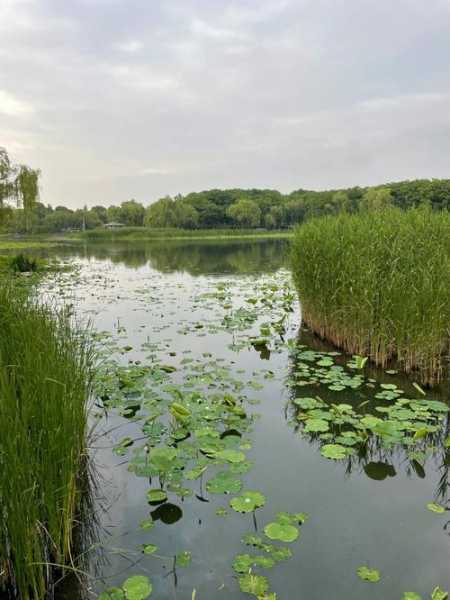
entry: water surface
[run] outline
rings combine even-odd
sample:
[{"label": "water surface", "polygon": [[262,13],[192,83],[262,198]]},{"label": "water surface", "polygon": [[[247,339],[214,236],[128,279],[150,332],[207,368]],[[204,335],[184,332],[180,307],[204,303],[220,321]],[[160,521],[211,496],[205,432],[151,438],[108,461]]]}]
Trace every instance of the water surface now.
[{"label": "water surface", "polygon": [[[287,384],[295,364],[287,342],[290,338],[310,347],[322,347],[308,333],[300,330],[300,310],[296,302],[286,324],[286,333],[270,352],[259,351],[247,342],[249,335],[257,335],[265,316],[263,308],[247,303],[256,288],[266,282],[287,281],[288,242],[271,240],[246,242],[173,242],[148,244],[90,245],[52,250],[51,254],[75,264],[76,271],[57,276],[47,287],[50,294],[63,295],[78,315],[89,319],[110,345],[109,357],[124,365],[159,361],[177,368],[174,378],[182,378],[186,358],[206,365],[219,362],[233,377],[243,381],[242,394],[259,402],[251,410],[259,415],[247,436],[253,445],[247,454],[255,466],[243,476],[245,489],[262,491],[268,502],[254,517],[229,511],[227,517],[216,516],[216,509],[228,506],[230,496],[207,494],[203,482],[193,481],[194,495],[182,499],[172,496],[168,499],[182,510],[182,518],[169,525],[159,520],[149,533],[138,526],[154,510],[145,499],[150,482],[128,471],[128,460],[139,441],[142,423],[128,419],[111,410],[99,420],[98,431],[109,432],[95,440],[93,450],[98,481],[97,502],[101,548],[92,553],[104,560],[91,583],[92,595],[121,582],[130,575],[144,574],[152,578],[154,598],[190,599],[195,588],[198,600],[249,598],[241,592],[232,565],[235,555],[249,551],[240,541],[244,533],[262,529],[279,511],[306,512],[310,518],[301,528],[301,537],[291,547],[294,557],[265,572],[278,599],[324,600],[400,599],[405,591],[415,591],[428,598],[434,586],[450,589],[448,558],[450,540],[445,529],[446,515],[436,515],[425,508],[430,501],[447,502],[447,452],[440,446],[416,471],[402,448],[372,450],[373,454],[342,461],[329,461],[320,454],[317,442],[296,426],[290,401],[297,391]],[[260,319],[244,331],[228,331],[218,327],[227,311],[214,296],[223,285],[235,305],[261,312]],[[367,391],[337,392],[315,389],[328,402],[346,402],[356,407],[371,397]],[[383,578],[377,584],[362,582],[355,573],[363,563],[379,570]],[[171,574],[173,555],[183,551],[192,552],[192,564]],[[111,448],[126,435],[138,441],[122,456],[115,455]],[[141,554],[142,544],[154,543],[165,559]],[[369,374],[400,382],[411,392],[410,383],[375,372]]]}]

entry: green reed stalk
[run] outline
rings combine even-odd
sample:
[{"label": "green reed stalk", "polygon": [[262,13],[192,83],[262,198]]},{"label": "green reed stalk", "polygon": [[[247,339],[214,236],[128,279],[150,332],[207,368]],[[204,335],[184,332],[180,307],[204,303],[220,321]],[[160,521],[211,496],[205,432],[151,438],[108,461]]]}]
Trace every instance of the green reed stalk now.
[{"label": "green reed stalk", "polygon": [[293,243],[292,260],[294,280],[300,295],[303,319],[316,333],[349,352],[366,356],[382,367],[396,359],[405,372],[419,371],[422,382],[432,384],[440,380],[449,355],[450,296],[450,214],[422,208],[404,212],[393,207],[376,213],[371,212],[312,220],[297,229]]},{"label": "green reed stalk", "polygon": [[24,292],[3,283],[0,295],[0,584],[8,593],[24,600],[38,600],[44,598],[48,586],[51,582],[52,569],[44,563],[65,564],[71,563],[72,537],[75,520],[80,506],[83,477],[86,471],[87,400],[89,396],[92,355],[88,342],[71,328],[68,317],[62,312],[49,309],[30,300]]}]

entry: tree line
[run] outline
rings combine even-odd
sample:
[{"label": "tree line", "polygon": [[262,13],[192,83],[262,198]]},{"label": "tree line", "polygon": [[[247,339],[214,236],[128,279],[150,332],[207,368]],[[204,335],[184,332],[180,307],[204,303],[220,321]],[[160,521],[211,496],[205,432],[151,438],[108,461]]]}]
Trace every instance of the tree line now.
[{"label": "tree line", "polygon": [[0,149],[0,228],[7,231],[60,232],[69,230],[92,229],[111,223],[132,227],[199,229],[222,228],[287,229],[314,217],[357,212],[361,210],[376,210],[387,205],[393,205],[405,209],[426,204],[437,210],[450,210],[450,179],[417,180],[397,182],[371,187],[356,187],[323,191],[313,191],[301,189],[285,194],[269,189],[216,189],[162,198],[146,206],[134,200],[127,200],[116,206],[96,206],[73,210],[61,205],[54,208],[39,202],[39,172],[23,165],[12,165],[5,150]]}]

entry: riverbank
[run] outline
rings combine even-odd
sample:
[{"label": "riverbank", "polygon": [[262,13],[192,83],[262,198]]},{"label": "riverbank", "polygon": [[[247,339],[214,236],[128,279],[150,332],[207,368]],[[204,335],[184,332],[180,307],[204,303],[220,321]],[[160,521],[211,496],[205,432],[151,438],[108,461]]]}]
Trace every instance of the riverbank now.
[{"label": "riverbank", "polygon": [[293,231],[282,230],[276,231],[244,229],[209,229],[197,230],[169,229],[154,229],[138,227],[126,227],[128,228],[105,230],[107,229],[96,229],[72,235],[70,239],[86,240],[91,241],[142,241],[163,240],[167,239],[174,240],[180,240],[189,239],[194,240],[255,239],[259,238],[264,239],[279,239],[292,237]]}]

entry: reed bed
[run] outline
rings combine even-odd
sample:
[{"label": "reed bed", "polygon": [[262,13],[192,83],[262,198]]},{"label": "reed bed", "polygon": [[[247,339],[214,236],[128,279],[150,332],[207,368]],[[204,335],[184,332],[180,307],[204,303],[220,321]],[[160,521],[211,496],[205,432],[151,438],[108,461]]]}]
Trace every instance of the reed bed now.
[{"label": "reed bed", "polygon": [[348,352],[368,357],[379,366],[384,367],[395,360],[404,372],[417,371],[423,384],[435,384],[442,379],[449,356],[450,292],[450,214],[421,208],[404,212],[394,208],[389,208],[379,212],[337,216],[312,220],[296,230],[292,252],[293,277],[300,295],[303,319],[315,333]]},{"label": "reed bed", "polygon": [[55,570],[53,565],[73,565],[72,546],[74,527],[81,504],[86,471],[87,400],[89,396],[92,353],[88,342],[71,328],[68,317],[63,312],[53,311],[32,301],[24,291],[0,281],[0,574],[0,588],[6,596],[28,600],[39,600],[45,597],[51,587]]}]

